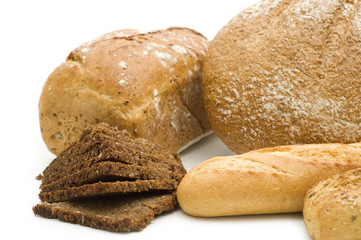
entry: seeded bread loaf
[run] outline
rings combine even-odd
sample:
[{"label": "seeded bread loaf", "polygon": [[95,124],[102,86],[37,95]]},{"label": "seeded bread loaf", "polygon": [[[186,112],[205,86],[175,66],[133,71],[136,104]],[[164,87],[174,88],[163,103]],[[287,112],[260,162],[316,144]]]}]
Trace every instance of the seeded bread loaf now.
[{"label": "seeded bread loaf", "polygon": [[173,152],[180,150],[210,131],[202,101],[201,80],[201,71],[204,57],[208,43],[207,39],[200,34],[192,30],[184,28],[168,28],[170,29],[141,34],[134,30],[121,30],[107,34],[72,51],[65,62],[60,65],[49,77],[44,86],[39,103],[39,111],[40,125],[43,138],[49,150],[57,155],[74,141],[78,140],[83,130],[99,122],[105,122],[120,129],[125,129],[135,136],[150,139],[154,142],[166,147]]},{"label": "seeded bread loaf", "polygon": [[177,191],[177,199],[182,209],[190,215],[206,217],[231,215],[262,214],[294,212],[302,211],[305,196],[308,190],[318,182],[345,171],[361,167],[361,144],[312,144],[308,145],[298,145],[282,146],[257,150],[240,155],[213,158],[199,164],[189,171],[182,180]]},{"label": "seeded bread loaf", "polygon": [[361,169],[355,169],[339,175],[334,176],[317,184],[307,192],[305,199],[303,212],[305,225],[312,239],[317,240],[352,240],[361,239]]},{"label": "seeded bread loaf", "polygon": [[213,130],[231,150],[239,154],[256,149],[281,145],[315,143],[349,143],[361,141],[361,60],[361,49],[359,45],[361,38],[361,2],[344,0],[263,0],[257,4],[246,9],[232,19],[216,36],[211,42],[205,59],[203,73],[203,91],[205,108]]}]

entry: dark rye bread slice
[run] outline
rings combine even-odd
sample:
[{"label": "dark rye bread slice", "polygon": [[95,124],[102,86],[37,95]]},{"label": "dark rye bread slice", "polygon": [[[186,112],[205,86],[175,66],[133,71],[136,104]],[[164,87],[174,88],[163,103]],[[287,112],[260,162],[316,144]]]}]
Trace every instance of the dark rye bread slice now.
[{"label": "dark rye bread slice", "polygon": [[39,196],[42,201],[52,202],[69,200],[82,197],[104,195],[118,193],[136,192],[154,190],[175,190],[186,171],[183,166],[178,154],[172,154],[161,147],[150,143],[147,140],[134,138],[132,135],[125,131],[121,131],[102,123],[94,126],[84,131],[80,140],[69,147],[58,156],[44,171],[42,178],[41,191]]},{"label": "dark rye bread slice", "polygon": [[167,180],[137,180],[135,181],[127,181],[105,182],[98,182],[90,184],[86,184],[81,186],[68,188],[63,190],[58,190],[46,192],[44,191],[40,192],[39,197],[42,202],[52,202],[65,201],[87,197],[101,196],[112,195],[120,193],[127,193],[144,192],[154,190],[175,190],[179,182]]},{"label": "dark rye bread slice", "polygon": [[44,184],[63,177],[65,175],[69,175],[74,173],[80,169],[91,166],[99,162],[109,161],[131,165],[148,166],[159,168],[165,168],[170,171],[174,170],[174,173],[179,173],[179,162],[173,160],[180,157],[176,156],[169,156],[168,153],[162,154],[148,154],[150,153],[140,151],[136,152],[128,146],[115,142],[120,139],[115,139],[111,141],[105,140],[99,144],[93,146],[92,154],[79,154],[73,151],[72,154],[64,157],[61,155],[56,158],[46,169],[43,174],[43,179]]},{"label": "dark rye bread slice", "polygon": [[143,180],[168,179],[172,179],[171,173],[168,168],[160,168],[150,167],[113,162],[105,161],[107,162],[99,162],[89,167],[84,168],[70,175],[59,179],[48,184],[41,184],[41,191],[53,191],[58,190],[65,189],[69,187],[74,187],[82,185],[96,182],[102,180],[112,181],[114,180],[133,181],[139,179]]},{"label": "dark rye bread slice", "polygon": [[33,208],[33,214],[48,218],[56,218],[62,221],[79,224],[95,228],[111,231],[139,231],[143,229],[153,220],[155,216],[165,211],[172,210],[176,204],[176,200],[175,193],[165,193],[156,195],[146,194],[138,194],[126,196],[117,196],[97,198],[90,198],[73,201],[54,203],[43,203],[39,204]]},{"label": "dark rye bread slice", "polygon": [[123,130],[118,130],[106,124],[102,123],[94,126],[84,131],[79,141],[73,143],[70,147],[65,150],[44,170],[42,178],[42,185],[46,185],[50,183],[75,173],[81,169],[89,167],[99,162],[106,161],[118,162],[131,165],[147,166],[149,168],[164,169],[168,169],[172,179],[181,180],[185,173],[185,171],[178,154],[172,154],[162,147],[154,145],[146,140],[139,138],[135,138],[130,134]]}]

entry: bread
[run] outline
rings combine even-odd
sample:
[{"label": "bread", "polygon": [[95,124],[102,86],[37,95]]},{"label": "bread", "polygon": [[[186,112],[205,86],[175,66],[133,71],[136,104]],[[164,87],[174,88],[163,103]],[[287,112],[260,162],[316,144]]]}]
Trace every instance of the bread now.
[{"label": "bread", "polygon": [[57,218],[63,221],[111,231],[126,231],[141,230],[153,220],[154,216],[173,209],[177,203],[175,193],[176,188],[186,172],[177,153],[171,153],[166,149],[141,138],[136,138],[125,130],[119,130],[103,122],[87,128],[81,135],[79,140],[73,143],[63,151],[49,165],[39,177],[41,181],[39,198],[43,202],[33,207],[34,214],[49,218]]},{"label": "bread", "polygon": [[352,240],[361,239],[361,169],[359,168],[330,178],[319,183],[307,192],[305,199],[303,212],[305,225],[312,239],[317,240]]},{"label": "bread", "polygon": [[251,151],[242,155],[215,157],[199,164],[189,171],[182,180],[177,191],[177,199],[182,209],[189,215],[207,217],[233,215],[281,213],[302,211],[305,196],[308,189],[318,182],[345,171],[361,167],[361,144],[310,144],[308,145],[296,145],[282,146]]},{"label": "bread", "polygon": [[160,167],[155,165],[156,166],[140,166],[136,164],[128,164],[113,162],[109,160],[105,160],[94,164],[90,167],[86,167],[79,169],[75,172],[71,174],[66,175],[59,179],[46,184],[43,183],[41,186],[41,191],[52,191],[69,187],[73,187],[78,186],[102,179],[113,180],[154,180],[171,179],[175,177],[171,169],[165,165]]},{"label": "bread", "polygon": [[40,186],[41,191],[39,195],[42,202],[50,202],[65,201],[85,197],[123,193],[155,191],[174,191],[182,178],[186,173],[178,154],[172,154],[165,149],[146,140],[141,138],[135,138],[125,130],[119,130],[104,123],[100,123],[95,125],[84,131],[79,140],[75,142],[63,151],[58,157],[54,159],[44,171],[41,178],[42,182]]},{"label": "bread", "polygon": [[51,152],[57,155],[73,142],[78,140],[83,130],[99,122],[104,122],[121,129],[125,129],[135,136],[148,139],[167,148],[174,153],[210,131],[210,127],[203,107],[201,85],[201,72],[203,60],[208,43],[207,39],[200,34],[190,29],[182,28],[170,28],[168,29],[142,34],[132,30],[121,30],[104,35],[94,41],[88,42],[72,51],[64,62],[50,75],[45,84],[39,102],[39,114],[41,131],[44,141]]},{"label": "bread", "polygon": [[209,120],[213,130],[231,150],[239,154],[256,149],[282,145],[324,143],[349,143],[361,141],[361,64],[361,49],[359,45],[361,41],[361,2],[344,0],[337,1],[323,0],[264,0],[259,3],[246,9],[232,19],[216,36],[211,42],[204,62],[203,77],[203,87],[204,103]]},{"label": "bread", "polygon": [[47,203],[47,202],[36,205],[33,209],[34,214],[37,215],[48,218],[56,218],[62,221],[110,231],[127,231],[142,231],[152,220],[153,222],[155,216],[161,214],[162,212],[171,210],[177,205],[175,194],[173,193],[163,193],[161,194],[136,194],[125,196],[118,196],[98,198],[84,199],[74,201],[54,203]]},{"label": "bread", "polygon": [[[133,176],[124,173],[123,177],[130,178],[137,178],[135,170],[139,171],[139,178],[152,175],[152,179],[163,179],[168,178],[180,181],[185,173],[185,170],[178,154],[170,152],[166,149],[147,140],[140,138],[135,138],[130,134],[124,130],[119,130],[104,123],[100,123],[86,129],[82,134],[79,140],[75,142],[55,158],[43,172],[41,189],[45,190],[49,184],[57,184],[63,182],[62,187],[69,187],[79,181],[91,182],[102,176],[101,171],[97,172],[94,168],[100,169],[102,165],[107,164],[108,167],[116,165],[122,170],[132,170]],[[116,177],[115,169],[107,168],[108,172],[112,172]],[[70,181],[62,181],[70,177]],[[83,180],[81,176],[83,172]],[[85,178],[84,174],[88,175]]]},{"label": "bread", "polygon": [[49,203],[66,201],[84,198],[104,196],[110,195],[121,194],[125,195],[129,193],[145,192],[149,192],[174,191],[177,186],[173,181],[165,180],[136,180],[132,181],[113,181],[115,182],[107,181],[98,181],[94,183],[88,184],[83,184],[79,186],[65,188],[52,191],[42,191],[39,193],[39,197],[42,202],[49,202]]}]

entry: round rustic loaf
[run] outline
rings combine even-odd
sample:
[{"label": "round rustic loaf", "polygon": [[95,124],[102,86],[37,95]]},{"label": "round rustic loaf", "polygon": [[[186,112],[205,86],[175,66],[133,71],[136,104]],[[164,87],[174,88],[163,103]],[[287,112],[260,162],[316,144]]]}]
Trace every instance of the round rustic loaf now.
[{"label": "round rustic loaf", "polygon": [[156,31],[143,34],[133,30],[122,30],[109,33],[72,51],[65,62],[60,65],[49,77],[43,88],[39,103],[40,126],[43,138],[49,150],[57,155],[73,142],[78,140],[83,130],[94,124],[101,122],[127,130],[135,136],[145,138],[163,146],[174,152],[189,144],[210,131],[203,104],[201,86],[201,71],[208,42],[204,36],[190,29],[182,28],[171,28],[164,30]]},{"label": "round rustic loaf", "polygon": [[216,36],[210,44],[205,60],[203,72],[203,90],[205,107],[212,128],[230,149],[237,153],[241,153],[254,149],[279,145],[336,142],[347,143],[361,141],[361,8],[361,2],[348,0],[264,0],[235,16]]},{"label": "round rustic loaf", "polygon": [[304,217],[304,221],[308,232],[313,240],[338,240],[342,239],[347,240],[352,240],[361,239],[361,168],[349,171],[343,174],[332,177],[319,183],[309,190],[305,198],[303,213]]}]

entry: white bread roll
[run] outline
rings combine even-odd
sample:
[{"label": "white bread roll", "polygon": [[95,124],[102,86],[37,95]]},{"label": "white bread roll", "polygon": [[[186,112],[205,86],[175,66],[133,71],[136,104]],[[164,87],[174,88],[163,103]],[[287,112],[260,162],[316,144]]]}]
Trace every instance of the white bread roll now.
[{"label": "white bread roll", "polygon": [[303,212],[305,225],[310,236],[315,240],[354,240],[361,239],[361,168],[338,175],[332,177],[319,183],[307,192],[305,199]]},{"label": "white bread roll", "polygon": [[282,146],[257,150],[240,155],[213,158],[199,164],[189,171],[182,180],[177,191],[177,198],[182,209],[189,215],[207,217],[233,215],[281,213],[302,211],[305,196],[308,189],[318,182],[345,171],[361,167],[361,144],[350,145],[342,144],[311,144],[309,145],[298,145]]},{"label": "white bread roll", "polygon": [[142,34],[134,30],[122,30],[106,34],[95,40],[87,43],[72,51],[65,62],[60,65],[49,77],[43,88],[39,103],[40,126],[43,138],[49,150],[57,155],[70,144],[78,139],[83,130],[94,124],[101,122],[127,130],[135,136],[148,139],[167,148],[174,153],[211,130],[203,107],[201,85],[201,71],[204,57],[208,42],[204,36],[190,29],[182,28],[169,28],[169,29]]},{"label": "white bread roll", "polygon": [[203,72],[203,82],[204,102],[209,120],[214,131],[230,149],[239,154],[255,149],[283,145],[312,143],[349,143],[361,141],[361,46],[361,1],[354,0],[261,0],[260,3],[246,9],[230,21],[216,36],[211,42],[205,60]]}]

